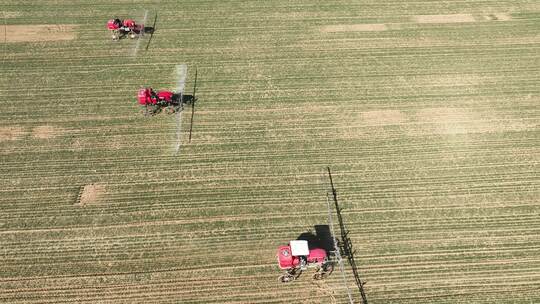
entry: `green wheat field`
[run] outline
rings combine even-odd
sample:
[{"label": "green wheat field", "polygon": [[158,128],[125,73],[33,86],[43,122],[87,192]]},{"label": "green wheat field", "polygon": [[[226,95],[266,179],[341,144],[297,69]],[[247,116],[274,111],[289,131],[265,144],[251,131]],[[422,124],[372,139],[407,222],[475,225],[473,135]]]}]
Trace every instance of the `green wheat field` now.
[{"label": "green wheat field", "polygon": [[[406,1],[354,0],[253,0],[119,1],[48,0],[36,1],[0,0],[0,27],[0,303],[348,303],[347,287],[356,303],[362,303],[349,265],[345,263],[345,284],[338,269],[325,281],[313,281],[309,272],[290,284],[278,283],[277,248],[317,225],[329,224],[325,197],[329,188],[326,166],[330,166],[369,303],[540,303],[540,2],[531,0]],[[186,105],[177,130],[177,116],[163,113],[145,118],[136,102],[137,90],[148,85],[156,90],[176,88],[176,65],[188,65],[186,95],[196,93],[195,113]],[[113,43],[105,23],[114,17],[143,19],[155,30],[138,40],[124,39]],[[175,156],[176,132],[180,132],[180,152]]]}]

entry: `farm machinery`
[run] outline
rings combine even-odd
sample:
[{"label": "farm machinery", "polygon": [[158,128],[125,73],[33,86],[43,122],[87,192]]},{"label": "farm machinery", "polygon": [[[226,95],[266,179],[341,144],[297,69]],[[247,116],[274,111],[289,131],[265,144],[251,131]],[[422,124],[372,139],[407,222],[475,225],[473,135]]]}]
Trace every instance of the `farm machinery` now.
[{"label": "farm machinery", "polygon": [[310,244],[308,240],[291,240],[288,245],[279,246],[277,254],[278,264],[280,269],[285,270],[285,273],[280,276],[278,280],[283,283],[291,282],[298,278],[301,274],[301,273],[309,268],[316,268],[316,271],[312,279],[319,280],[323,279],[331,274],[334,268],[335,260],[331,251],[330,252],[314,244]]},{"label": "farm machinery", "polygon": [[165,109],[166,113],[170,114],[184,110],[183,109],[183,104],[187,101],[183,98],[182,94],[178,94],[171,91],[161,91],[155,92],[152,88],[148,87],[147,88],[143,88],[138,91],[138,102],[144,109],[143,111],[145,115],[151,115],[155,114],[159,112],[163,109]]},{"label": "farm machinery", "polygon": [[112,19],[108,21],[107,26],[112,35],[112,39],[116,41],[126,36],[132,39],[137,38],[143,35],[145,30],[144,24],[140,24],[136,23],[133,19],[129,19],[121,20],[117,18],[116,19]]},{"label": "farm machinery", "polygon": [[192,105],[192,116],[193,114],[193,108],[196,100],[195,93],[197,78],[197,69],[195,75],[193,94],[184,94],[185,85],[187,74],[187,67],[184,63],[176,66],[176,71],[178,79],[176,82],[177,83],[176,92],[164,90],[155,92],[151,87],[141,88],[138,92],[138,104],[143,107],[143,113],[146,115],[153,115],[158,113],[164,109],[167,114],[180,113],[184,108],[184,104]]}]

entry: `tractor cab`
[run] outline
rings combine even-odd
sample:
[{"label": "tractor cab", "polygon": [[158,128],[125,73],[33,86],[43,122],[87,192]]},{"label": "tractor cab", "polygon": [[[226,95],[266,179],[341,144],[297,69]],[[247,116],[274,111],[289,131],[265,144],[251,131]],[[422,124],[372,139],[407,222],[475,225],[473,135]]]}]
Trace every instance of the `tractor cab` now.
[{"label": "tractor cab", "polygon": [[127,36],[132,39],[142,36],[144,33],[144,24],[138,24],[132,19],[127,19],[123,20],[117,18],[113,19],[109,19],[107,23],[107,27],[112,34],[112,39],[116,41],[120,39],[125,36]]},{"label": "tractor cab", "polygon": [[313,267],[317,268],[317,272],[314,277],[314,279],[321,279],[330,274],[333,269],[333,264],[329,259],[326,251],[321,248],[309,248],[309,244],[307,240],[291,240],[288,245],[280,246],[279,245],[277,255],[279,268],[286,271],[286,273],[279,277],[280,282],[289,282],[297,278],[303,271]]},{"label": "tractor cab", "polygon": [[136,25],[134,20],[132,19],[127,19],[123,21],[123,30],[128,31],[135,29],[135,27]]},{"label": "tractor cab", "polygon": [[147,105],[154,104],[154,106],[157,102],[157,100],[156,95],[152,89],[153,88],[143,88],[145,89],[140,89],[138,92],[138,100],[139,104],[144,106]]},{"label": "tractor cab", "polygon": [[112,19],[108,21],[107,26],[109,30],[118,30],[122,24],[121,20],[119,19]]},{"label": "tractor cab", "polygon": [[155,92],[152,88],[148,87],[139,90],[137,96],[138,104],[144,107],[144,113],[146,116],[156,114],[164,108],[168,114],[171,114],[183,110],[182,104],[178,100],[179,96],[171,91],[161,91]]},{"label": "tractor cab", "polygon": [[327,257],[326,250],[319,248],[314,248],[310,250],[309,247],[308,241],[304,240],[291,240],[288,246],[280,246],[278,249],[278,260],[280,269],[300,268],[304,270],[311,266],[320,265],[324,263]]},{"label": "tractor cab", "polygon": [[156,95],[160,101],[171,102],[173,98],[174,93],[170,91],[161,91],[156,94]]},{"label": "tractor cab", "polygon": [[308,241],[304,240],[294,240],[289,243],[291,250],[291,255],[298,258],[298,267],[302,269],[303,270],[307,269],[307,258],[309,255],[309,250]]}]

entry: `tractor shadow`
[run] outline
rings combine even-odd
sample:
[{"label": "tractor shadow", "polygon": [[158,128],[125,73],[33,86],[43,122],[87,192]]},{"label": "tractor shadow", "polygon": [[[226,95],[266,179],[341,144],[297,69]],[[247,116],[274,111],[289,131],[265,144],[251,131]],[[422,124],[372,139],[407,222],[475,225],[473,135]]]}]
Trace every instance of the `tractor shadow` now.
[{"label": "tractor shadow", "polygon": [[183,103],[188,105],[192,105],[196,100],[195,96],[189,94],[185,94],[183,95],[182,96],[182,101]]},{"label": "tractor shadow", "polygon": [[154,27],[149,27],[145,26],[144,28],[144,32],[145,34],[149,34],[152,35],[154,33],[155,29]]},{"label": "tractor shadow", "polygon": [[301,234],[297,237],[297,240],[304,240],[308,241],[308,245],[310,250],[316,248],[321,248],[328,252],[334,251],[334,243],[331,231],[328,225],[314,225],[314,232],[312,231],[305,232]]},{"label": "tractor shadow", "polygon": [[144,33],[150,34],[147,44],[145,48],[145,51],[148,51],[150,45],[153,38],[154,32],[155,34],[157,20],[158,16],[157,12],[156,12],[152,26],[144,27],[143,32],[144,30]]},{"label": "tractor shadow", "polygon": [[182,104],[191,105],[197,100],[195,97],[195,96],[188,94],[174,94],[173,96],[173,100],[178,104],[180,104],[180,98],[182,98],[181,103]]}]

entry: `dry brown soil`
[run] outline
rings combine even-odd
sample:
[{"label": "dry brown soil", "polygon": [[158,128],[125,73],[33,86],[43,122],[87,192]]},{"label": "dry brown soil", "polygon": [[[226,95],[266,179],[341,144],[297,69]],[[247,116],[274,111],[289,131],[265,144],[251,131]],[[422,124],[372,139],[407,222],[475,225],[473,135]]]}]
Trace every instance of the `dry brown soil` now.
[{"label": "dry brown soil", "polygon": [[4,128],[0,128],[0,141],[12,140],[16,140],[21,138],[25,133],[24,129],[21,127],[2,127]]},{"label": "dry brown soil", "polygon": [[508,21],[512,19],[509,13],[494,13],[492,14],[483,15],[484,19],[492,21]]},{"label": "dry brown soil", "polygon": [[44,126],[39,126],[34,128],[32,132],[32,136],[35,138],[40,139],[48,139],[56,137],[61,131],[61,130],[52,126],[48,125],[42,125]]},{"label": "dry brown soil", "polygon": [[402,112],[398,110],[375,110],[371,111],[362,112],[360,118],[362,125],[393,125],[401,123],[406,119],[406,115]]},{"label": "dry brown soil", "polygon": [[3,30],[0,34],[0,37],[8,43],[25,42],[55,41],[64,40],[73,40],[75,37],[75,25],[58,24],[56,25],[7,25],[3,26]]},{"label": "dry brown soil", "polygon": [[80,206],[84,206],[90,204],[98,202],[102,195],[104,194],[105,190],[105,186],[100,184],[87,184],[89,185],[85,185],[82,191],[78,205]]},{"label": "dry brown soil", "polygon": [[501,118],[491,113],[484,113],[476,112],[472,109],[462,108],[443,108],[427,108],[419,110],[416,114],[417,121],[425,125],[425,131],[435,134],[456,134],[479,133],[487,133],[511,131],[519,131],[534,128],[534,124],[525,121]]},{"label": "dry brown soil", "polygon": [[374,31],[385,31],[389,28],[384,24],[340,24],[336,25],[330,25],[322,27],[320,31],[330,33],[335,32],[351,32]]}]

